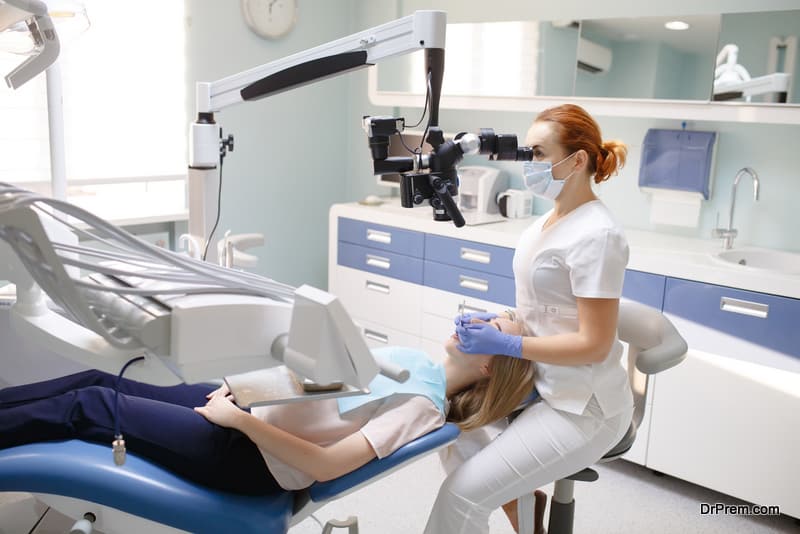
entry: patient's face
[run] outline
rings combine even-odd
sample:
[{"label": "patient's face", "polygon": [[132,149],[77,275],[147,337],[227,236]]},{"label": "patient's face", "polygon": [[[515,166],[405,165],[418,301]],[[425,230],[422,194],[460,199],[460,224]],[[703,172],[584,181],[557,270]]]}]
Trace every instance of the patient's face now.
[{"label": "patient's face", "polygon": [[[455,331],[445,342],[445,351],[449,357],[459,360],[466,360],[479,365],[487,363],[494,355],[466,354],[458,349],[460,341]],[[520,325],[504,317],[499,317],[489,320],[488,324],[502,332],[513,335],[520,335],[522,334]],[[471,323],[482,323],[488,321],[482,321],[474,318]]]}]

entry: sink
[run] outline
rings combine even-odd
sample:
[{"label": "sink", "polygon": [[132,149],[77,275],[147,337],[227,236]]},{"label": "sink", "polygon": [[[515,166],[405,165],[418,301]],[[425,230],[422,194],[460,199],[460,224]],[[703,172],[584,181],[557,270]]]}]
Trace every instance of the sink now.
[{"label": "sink", "polygon": [[787,252],[776,250],[752,248],[737,248],[739,249],[724,250],[712,254],[713,259],[730,266],[734,266],[738,265],[745,268],[761,270],[794,275],[800,275],[800,254]]}]

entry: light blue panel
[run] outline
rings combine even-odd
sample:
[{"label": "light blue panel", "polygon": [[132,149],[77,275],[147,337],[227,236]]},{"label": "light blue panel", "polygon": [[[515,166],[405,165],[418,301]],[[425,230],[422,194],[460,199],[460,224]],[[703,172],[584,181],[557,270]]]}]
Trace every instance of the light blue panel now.
[{"label": "light blue panel", "polygon": [[624,282],[622,293],[623,297],[639,302],[652,307],[658,310],[662,309],[666,279],[665,276],[642,272],[628,269],[625,273]]},{"label": "light blue panel", "polygon": [[349,267],[418,284],[423,284],[423,260],[404,255],[369,248],[340,241],[338,245],[338,264]]},{"label": "light blue panel", "polygon": [[423,233],[414,231],[404,230],[394,227],[340,217],[338,225],[338,240],[355,244],[419,258],[423,257],[425,237]]},{"label": "light blue panel", "polygon": [[434,261],[468,269],[490,273],[513,278],[512,262],[514,253],[514,249],[435,235],[425,234],[425,258]]},{"label": "light blue panel", "polygon": [[542,22],[539,27],[542,46],[539,56],[538,95],[557,95],[572,94],[574,89],[575,73],[574,67],[577,57],[577,51],[579,32],[578,28],[570,27],[555,27],[552,23]]},{"label": "light blue panel", "polygon": [[[473,270],[455,267],[451,265],[426,260],[424,266],[424,285],[445,291],[499,303],[513,307],[515,302],[515,292],[514,279]],[[485,290],[466,287],[464,285],[485,286]]]},{"label": "light blue panel", "polygon": [[[797,328],[800,315],[800,300],[754,292],[735,289],[709,284],[672,278],[667,278],[664,302],[664,312],[673,314],[702,325],[751,342],[795,357],[800,358],[800,329]],[[767,317],[762,318],[721,310],[721,301],[723,297],[768,306]]]}]

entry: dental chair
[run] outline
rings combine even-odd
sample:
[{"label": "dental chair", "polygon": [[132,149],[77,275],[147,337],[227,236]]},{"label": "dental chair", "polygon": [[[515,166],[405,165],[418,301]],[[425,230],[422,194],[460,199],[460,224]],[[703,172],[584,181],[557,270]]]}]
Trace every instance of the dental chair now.
[{"label": "dental chair", "polygon": [[[602,457],[598,463],[605,463],[619,458],[631,448],[636,437],[636,432],[643,419],[647,394],[648,376],[672,368],[685,358],[688,347],[686,342],[668,319],[656,309],[632,301],[622,300],[619,307],[618,332],[619,339],[628,344],[628,372],[634,397],[634,412],[630,427],[621,441]],[[574,481],[592,482],[599,478],[598,472],[588,467],[555,483],[547,530],[548,534],[572,534],[573,528],[575,503],[574,496]],[[532,492],[518,499],[519,534],[532,534],[534,530],[533,514],[534,498]]]},{"label": "dental chair", "polygon": [[[374,460],[354,471],[331,481],[314,483],[309,489],[266,497],[237,495],[207,488],[185,480],[153,463],[129,453],[125,464],[119,467],[113,463],[110,446],[76,440],[30,444],[0,451],[0,491],[21,491],[34,493],[38,499],[77,521],[71,532],[91,532],[93,526],[107,534],[126,532],[171,533],[180,532],[286,533],[291,526],[298,523],[329,502],[359,489],[454,441],[460,433],[457,426],[448,422],[442,427],[403,446],[388,457]],[[347,527],[351,534],[358,533],[357,522],[352,519],[340,524],[329,522],[324,533],[335,526]]]}]

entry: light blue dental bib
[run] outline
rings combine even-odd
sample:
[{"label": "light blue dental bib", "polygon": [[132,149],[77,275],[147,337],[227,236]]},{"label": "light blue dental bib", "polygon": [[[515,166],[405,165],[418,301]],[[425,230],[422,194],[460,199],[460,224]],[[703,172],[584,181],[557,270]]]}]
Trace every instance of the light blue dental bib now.
[{"label": "light blue dental bib", "polygon": [[446,380],[442,365],[431,362],[426,353],[417,349],[405,347],[386,347],[372,350],[374,357],[400,366],[410,371],[410,377],[406,382],[400,383],[379,374],[367,385],[371,393],[337,399],[340,414],[344,414],[352,410],[374,401],[382,400],[394,394],[421,395],[431,400],[441,413],[445,414]]}]

